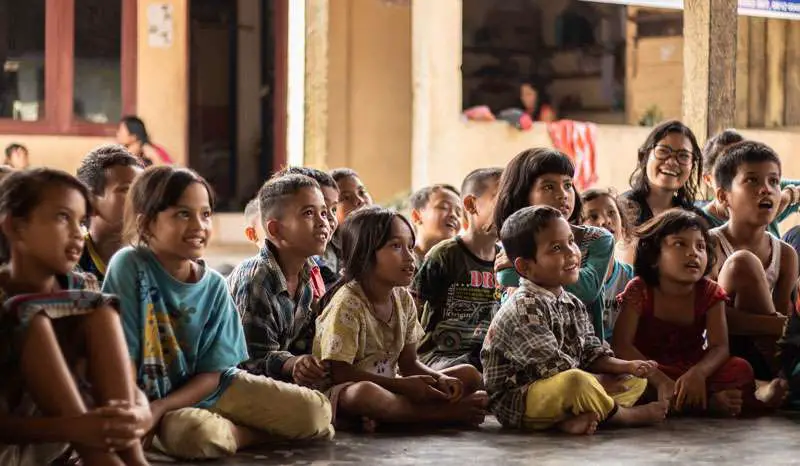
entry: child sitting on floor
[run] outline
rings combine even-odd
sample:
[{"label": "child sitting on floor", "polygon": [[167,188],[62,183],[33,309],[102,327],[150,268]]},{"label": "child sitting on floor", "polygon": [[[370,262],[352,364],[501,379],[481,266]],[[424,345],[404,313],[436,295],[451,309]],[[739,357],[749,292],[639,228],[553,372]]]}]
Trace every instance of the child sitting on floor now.
[{"label": "child sitting on floor", "polygon": [[344,276],[325,298],[330,300],[317,320],[317,332],[314,343],[314,354],[329,367],[329,375],[324,386],[330,398],[337,421],[362,420],[365,430],[373,430],[375,422],[396,423],[457,422],[475,425],[483,423],[487,400],[485,392],[476,392],[481,384],[481,374],[471,365],[460,365],[438,372],[421,363],[417,357],[417,345],[423,333],[417,318],[414,302],[407,288],[414,275],[412,250],[415,243],[413,229],[405,218],[393,211],[377,207],[368,207],[353,213],[342,226],[342,242],[344,257]]},{"label": "child sitting on floor", "polygon": [[368,206],[373,204],[373,200],[366,187],[362,182],[357,172],[349,168],[339,168],[331,171],[330,174],[337,184],[339,191],[339,199],[337,213],[337,223],[341,225],[348,216],[354,211],[364,206]]},{"label": "child sitting on floor", "polygon": [[498,168],[482,168],[469,173],[462,184],[463,204],[467,221],[464,234],[441,242],[430,251],[416,275],[412,287],[412,292],[417,299],[425,335],[419,345],[420,360],[435,370],[444,369],[455,365],[467,363],[480,370],[480,350],[489,324],[499,305],[494,282],[494,259],[499,251],[496,231],[493,226],[492,216],[502,169]]},{"label": "child sitting on floor", "polygon": [[485,383],[490,396],[490,408],[502,425],[513,428],[544,429],[555,427],[570,434],[592,434],[600,422],[622,425],[640,425],[653,424],[664,420],[668,405],[664,401],[633,407],[645,390],[647,383],[642,377],[648,377],[657,365],[652,361],[624,361],[616,358],[607,345],[595,335],[584,304],[562,287],[578,281],[581,256],[571,227],[560,211],[548,206],[522,208],[504,221],[500,236],[507,254],[521,277],[520,286],[498,312],[491,324],[481,354]]},{"label": "child sitting on floor", "polygon": [[73,271],[83,248],[83,223],[91,212],[90,194],[84,185],[67,173],[43,167],[9,174],[0,184],[0,214],[1,222],[0,253],[4,266],[0,272],[0,374],[0,465],[35,466],[48,464],[60,456],[71,443],[85,465],[147,465],[140,441],[153,422],[146,398],[137,388],[130,369],[116,297],[100,293],[97,281],[93,276]]},{"label": "child sitting on floor", "polygon": [[744,359],[729,356],[725,306],[727,295],[721,287],[706,277],[714,265],[714,252],[706,221],[696,214],[674,208],[661,214],[639,228],[635,268],[637,275],[618,298],[622,309],[615,329],[613,347],[617,355],[630,359],[652,359],[659,364],[649,378],[649,382],[656,389],[658,399],[670,402],[677,412],[711,413],[724,416],[738,416],[744,408],[753,408],[755,384],[752,368]]},{"label": "child sitting on floor", "polygon": [[250,359],[243,365],[251,373],[308,386],[316,386],[325,376],[324,367],[311,354],[314,332],[319,288],[325,289],[318,274],[319,283],[315,284],[314,271],[318,267],[312,258],[323,253],[330,236],[330,226],[327,218],[328,209],[318,183],[310,177],[297,174],[289,174],[267,181],[258,193],[262,225],[267,236],[265,245],[258,254],[239,264],[228,278],[228,284],[243,323]]},{"label": "child sitting on floor", "polygon": [[120,297],[124,328],[130,356],[136,371],[138,383],[147,392],[156,425],[154,445],[172,456],[191,459],[214,458],[234,454],[241,449],[275,437],[293,439],[328,437],[332,434],[329,402],[321,393],[261,376],[252,375],[235,367],[248,358],[242,325],[222,276],[209,268],[201,258],[211,238],[214,201],[211,189],[204,179],[189,169],[161,166],[148,168],[133,184],[126,205],[126,240],[135,246],[121,249],[111,260],[103,289]]},{"label": "child sitting on floor", "polygon": [[[590,189],[581,195],[583,224],[606,229],[613,235],[616,244],[625,247],[630,241],[630,235],[628,229],[627,217],[622,214],[622,209],[615,193],[609,189]],[[633,266],[623,262],[612,255],[603,286],[602,294],[603,314],[603,331],[605,340],[610,341],[613,334],[613,328],[620,311],[617,300],[617,295],[623,291],[628,283],[634,276]]]},{"label": "child sitting on floor", "polygon": [[125,198],[134,180],[143,170],[140,159],[131,154],[121,145],[112,144],[99,147],[88,153],[82,161],[77,171],[77,178],[87,186],[92,196],[93,211],[85,238],[85,246],[78,265],[80,270],[91,273],[97,277],[101,284],[104,279],[107,265],[111,258],[122,246],[122,236]]},{"label": "child sitting on floor", "polygon": [[258,199],[254,198],[247,203],[244,210],[245,229],[244,230],[245,235],[249,242],[253,243],[259,250],[264,246],[265,234],[261,225]]},{"label": "child sitting on floor", "polygon": [[791,295],[798,278],[798,258],[792,247],[766,232],[767,225],[774,220],[780,203],[781,193],[780,189],[781,163],[776,153],[762,143],[746,141],[729,146],[717,161],[714,174],[717,187],[716,198],[729,213],[729,221],[721,227],[710,230],[718,244],[716,252],[719,261],[713,275],[733,300],[727,311],[731,354],[746,359],[752,366],[757,380],[773,380],[778,372],[776,341],[783,333],[787,315],[793,311]]},{"label": "child sitting on floor", "polygon": [[411,210],[411,220],[416,229],[415,234],[418,242],[414,247],[415,265],[419,268],[428,252],[436,245],[441,242],[455,237],[461,228],[462,207],[460,193],[452,186],[448,184],[437,184],[419,189],[410,198]]}]

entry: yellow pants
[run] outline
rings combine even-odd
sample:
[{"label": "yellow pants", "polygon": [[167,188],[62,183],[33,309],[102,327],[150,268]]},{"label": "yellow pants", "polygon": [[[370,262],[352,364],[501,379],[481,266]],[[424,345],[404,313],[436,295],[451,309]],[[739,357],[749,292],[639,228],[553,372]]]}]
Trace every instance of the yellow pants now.
[{"label": "yellow pants", "polygon": [[633,406],[643,394],[647,386],[647,380],[639,378],[629,378],[624,384],[629,390],[615,395],[609,395],[593,374],[577,369],[571,369],[549,378],[536,381],[529,386],[526,397],[526,408],[523,422],[524,428],[537,430],[550,428],[567,417],[589,412],[598,413],[601,421],[606,419],[616,404],[625,407]]},{"label": "yellow pants", "polygon": [[265,377],[239,372],[220,398],[211,409],[185,408],[166,413],[161,420],[156,447],[171,456],[188,459],[205,459],[218,458],[235,454],[238,448],[234,432],[236,425],[267,433],[279,439],[303,439],[332,438],[334,433],[331,423],[331,406],[326,396],[317,391]]}]

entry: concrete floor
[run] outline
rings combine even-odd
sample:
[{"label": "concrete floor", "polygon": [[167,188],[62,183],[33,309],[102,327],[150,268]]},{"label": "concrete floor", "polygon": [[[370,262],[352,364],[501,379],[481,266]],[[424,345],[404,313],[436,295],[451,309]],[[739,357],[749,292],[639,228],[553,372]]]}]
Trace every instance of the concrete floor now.
[{"label": "concrete floor", "polygon": [[333,442],[304,445],[280,445],[241,454],[234,458],[202,464],[236,465],[331,465],[335,464],[402,465],[449,465],[562,464],[566,465],[583,464],[754,464],[769,465],[800,464],[800,415],[786,414],[768,418],[737,420],[705,419],[673,419],[658,427],[620,430],[602,430],[592,437],[573,437],[552,433],[524,434],[504,431],[493,418],[475,431],[440,430],[427,433],[380,433],[372,435],[359,435],[339,432]]}]

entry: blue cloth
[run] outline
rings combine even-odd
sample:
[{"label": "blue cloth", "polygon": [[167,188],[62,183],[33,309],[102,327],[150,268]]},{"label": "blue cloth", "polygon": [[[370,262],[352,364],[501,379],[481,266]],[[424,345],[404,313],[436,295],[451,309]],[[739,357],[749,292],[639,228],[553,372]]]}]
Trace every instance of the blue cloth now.
[{"label": "blue cloth", "polygon": [[611,274],[605,282],[603,288],[603,317],[604,337],[608,342],[613,335],[613,328],[618,317],[621,311],[620,306],[617,300],[617,296],[623,292],[629,281],[635,277],[633,265],[621,262],[615,259],[612,266],[613,268]]},{"label": "blue cloth", "polygon": [[216,391],[196,406],[203,408],[212,406],[228,386],[236,373],[236,366],[248,358],[242,325],[224,279],[221,275],[205,266],[202,277],[195,283],[181,283],[166,271],[149,249],[128,247],[115,254],[109,265],[102,291],[119,296],[123,326],[130,356],[137,368],[137,382],[151,400],[165,397],[188,382],[198,373],[221,372],[220,383]]}]

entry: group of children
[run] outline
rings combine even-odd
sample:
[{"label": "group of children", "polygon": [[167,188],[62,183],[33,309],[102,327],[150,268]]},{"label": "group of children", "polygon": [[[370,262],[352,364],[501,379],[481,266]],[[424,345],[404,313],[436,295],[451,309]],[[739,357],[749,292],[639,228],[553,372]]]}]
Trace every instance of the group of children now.
[{"label": "group of children", "polygon": [[[537,430],[555,428],[571,434],[591,434],[601,425],[632,426],[654,424],[671,415],[710,414],[729,417],[766,412],[783,405],[790,388],[798,389],[797,351],[793,351],[798,273],[797,252],[768,231],[779,216],[796,211],[800,196],[792,183],[782,184],[780,159],[770,148],[729,131],[709,141],[703,154],[689,128],[674,120],[656,127],[640,151],[629,193],[595,189],[579,194],[573,183],[574,167],[568,157],[553,149],[530,149],[516,156],[505,168],[480,168],[468,174],[459,189],[440,183],[414,193],[410,218],[376,205],[355,171],[289,167],[273,175],[246,209],[245,235],[259,250],[224,278],[202,260],[213,231],[214,194],[205,180],[188,168],[148,167],[120,146],[102,146],[86,156],[76,176],[43,167],[10,172],[0,183],[0,300],[0,367],[0,463],[30,465],[79,456],[85,464],[146,464],[146,448],[187,459],[216,458],[273,439],[331,439],[335,427],[373,432],[381,424],[436,423],[477,427],[491,413],[507,428]],[[715,188],[715,201],[705,206],[695,205],[702,180]]]}]

